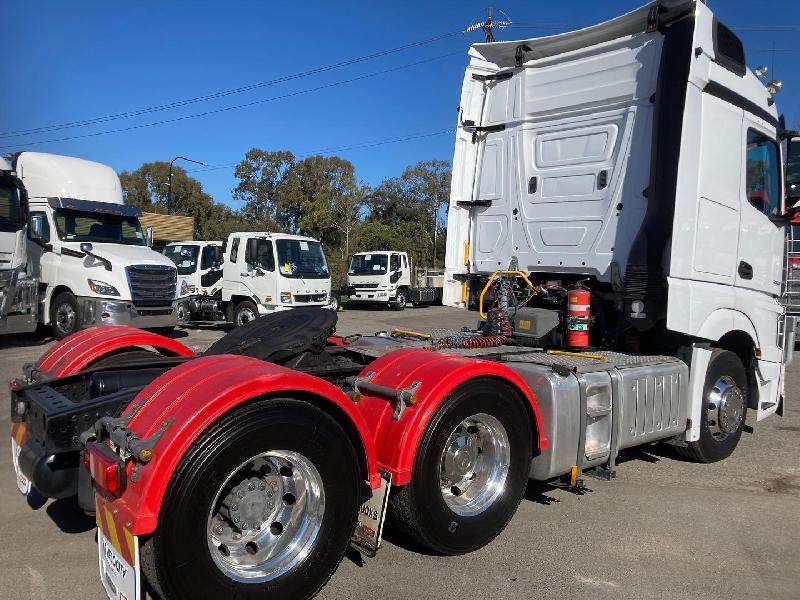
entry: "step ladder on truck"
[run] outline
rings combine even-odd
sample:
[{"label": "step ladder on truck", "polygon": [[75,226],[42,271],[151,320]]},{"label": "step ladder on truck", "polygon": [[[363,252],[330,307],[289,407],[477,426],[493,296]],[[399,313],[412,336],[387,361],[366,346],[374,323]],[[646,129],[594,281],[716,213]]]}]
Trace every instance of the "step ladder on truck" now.
[{"label": "step ladder on truck", "polygon": [[[772,95],[777,86],[765,86],[746,66],[743,46],[702,1],[654,2],[604,24],[546,38],[472,45],[462,92],[449,213],[444,303],[465,307],[471,296],[484,318],[479,329],[405,337],[334,335],[336,312],[309,308],[280,313],[242,326],[200,356],[172,340],[127,329],[82,332],[60,343],[12,384],[12,420],[24,453],[20,471],[46,482],[54,477],[36,465],[53,464],[59,452],[83,452],[74,475],[83,507],[97,514],[100,579],[110,597],[141,598],[143,581],[164,597],[311,597],[325,584],[351,543],[368,556],[378,552],[385,517],[417,542],[439,553],[458,555],[486,546],[512,519],[529,479],[555,482],[579,493],[589,470],[613,478],[619,451],[664,440],[698,463],[722,460],[733,454],[746,421],[754,423],[784,409],[784,374],[793,346],[779,301],[786,215],[781,140],[786,135]],[[73,415],[53,405],[61,396],[72,400],[73,411],[105,409],[108,416],[57,437]],[[126,351],[131,359],[104,366],[99,362]]]},{"label": "step ladder on truck", "polygon": [[[798,321],[800,321],[800,215],[794,215],[786,228],[786,245],[784,275],[784,290],[782,298],[782,302],[786,308],[788,328],[796,330]],[[800,202],[800,177],[795,173],[800,172],[800,138],[795,138],[790,145],[787,160],[787,174],[786,189],[787,203],[792,204]]]}]

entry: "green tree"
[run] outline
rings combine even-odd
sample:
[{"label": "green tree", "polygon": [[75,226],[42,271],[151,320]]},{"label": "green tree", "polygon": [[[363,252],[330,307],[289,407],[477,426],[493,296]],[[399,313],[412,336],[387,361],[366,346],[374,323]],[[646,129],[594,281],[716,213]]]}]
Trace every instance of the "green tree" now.
[{"label": "green tree", "polygon": [[242,214],[247,222],[260,229],[273,230],[278,227],[292,233],[297,233],[301,214],[300,206],[280,201],[278,197],[280,188],[285,182],[288,171],[295,165],[295,156],[289,151],[267,151],[257,148],[252,148],[246,153],[244,158],[235,168],[234,175],[239,181],[232,193],[234,199],[243,202]]},{"label": "green tree", "polygon": [[[436,263],[443,254],[444,243],[439,238],[446,229],[446,210],[449,200],[451,170],[448,161],[428,160],[406,168],[399,177],[385,180],[369,195],[369,207],[370,217],[379,222],[396,225],[411,222],[419,223],[421,235],[428,239],[431,251],[425,259]],[[436,260],[434,260],[432,249],[436,246]]]},{"label": "green tree", "polygon": [[[200,182],[188,175],[184,169],[177,165],[173,167],[171,213],[179,215],[194,217],[194,236],[199,239],[220,239],[216,234],[221,223],[229,222],[230,226],[234,226],[234,222],[238,220],[235,214],[226,206],[214,203],[212,197],[204,191]],[[170,164],[166,162],[158,161],[144,164],[133,172],[122,171],[119,175],[124,198],[127,203],[139,207],[143,210],[151,212],[166,213]]]},{"label": "green tree", "polygon": [[353,164],[337,156],[311,156],[296,163],[288,169],[285,179],[278,187],[277,202],[286,210],[296,210],[298,215],[299,232],[314,237],[330,247],[341,248],[348,246],[351,237],[360,220],[364,195],[363,189],[357,184]]}]

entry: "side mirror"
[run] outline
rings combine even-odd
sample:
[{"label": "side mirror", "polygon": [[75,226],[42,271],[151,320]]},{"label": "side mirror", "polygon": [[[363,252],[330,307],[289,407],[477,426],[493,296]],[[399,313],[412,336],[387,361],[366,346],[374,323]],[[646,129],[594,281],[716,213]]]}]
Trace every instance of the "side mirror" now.
[{"label": "side mirror", "polygon": [[145,231],[145,243],[147,246],[152,248],[153,244],[154,237],[153,232],[153,227],[147,227]]},{"label": "side mirror", "polygon": [[93,251],[93,247],[92,243],[88,242],[84,242],[80,244],[80,249],[83,253],[87,254],[91,254]]},{"label": "side mirror", "polygon": [[42,218],[33,218],[31,224],[30,234],[30,238],[35,241],[39,242],[43,241],[44,235],[43,226],[44,224]]}]

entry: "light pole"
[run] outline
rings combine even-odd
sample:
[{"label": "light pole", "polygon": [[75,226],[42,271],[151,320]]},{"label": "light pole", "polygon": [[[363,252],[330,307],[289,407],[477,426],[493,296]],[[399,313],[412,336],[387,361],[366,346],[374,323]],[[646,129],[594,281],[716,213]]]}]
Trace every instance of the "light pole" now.
[{"label": "light pole", "polygon": [[167,184],[168,188],[167,205],[166,203],[167,214],[171,214],[172,190],[173,167],[176,160],[181,160],[197,164],[204,166],[208,166],[206,163],[181,156],[177,156],[170,161],[170,167]]}]

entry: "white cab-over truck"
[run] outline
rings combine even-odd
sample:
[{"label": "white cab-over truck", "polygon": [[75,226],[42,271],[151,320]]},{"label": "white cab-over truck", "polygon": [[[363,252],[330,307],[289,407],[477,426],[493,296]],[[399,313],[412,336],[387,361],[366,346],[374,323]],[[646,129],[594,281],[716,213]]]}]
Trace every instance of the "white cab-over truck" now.
[{"label": "white cab-over truck", "polygon": [[193,319],[212,318],[218,313],[219,295],[221,288],[223,257],[221,241],[181,241],[168,243],[162,252],[176,264],[178,278],[178,302],[177,311],[178,321],[183,323]]},{"label": "white cab-over truck", "polygon": [[238,325],[245,324],[260,316],[300,306],[330,306],[331,280],[321,243],[310,237],[269,232],[237,232],[229,235],[223,250],[224,258],[218,311],[225,315],[227,320]]},{"label": "white cab-over truck", "polygon": [[[10,235],[4,231],[2,253],[8,258],[16,285],[15,299],[3,314],[37,314],[38,322],[51,326],[54,336],[60,339],[84,327],[95,325],[130,325],[146,328],[167,328],[175,325],[176,269],[170,260],[149,248],[139,222],[140,209],[124,204],[119,180],[112,168],[98,163],[75,158],[35,152],[21,152],[6,159],[5,180],[14,190],[9,193],[15,198],[22,198],[18,214],[26,214],[26,223]],[[21,303],[35,298],[36,309],[24,309]],[[31,295],[28,285],[20,282],[36,280],[36,293]]]},{"label": "white cab-over truck", "polygon": [[376,251],[356,253],[350,257],[348,268],[347,293],[350,303],[387,305],[397,310],[403,310],[408,303],[427,304],[441,300],[441,288],[412,286],[413,263],[407,252],[380,250]]}]

